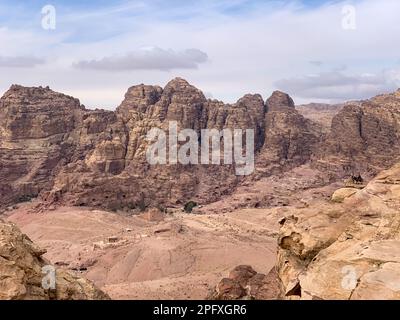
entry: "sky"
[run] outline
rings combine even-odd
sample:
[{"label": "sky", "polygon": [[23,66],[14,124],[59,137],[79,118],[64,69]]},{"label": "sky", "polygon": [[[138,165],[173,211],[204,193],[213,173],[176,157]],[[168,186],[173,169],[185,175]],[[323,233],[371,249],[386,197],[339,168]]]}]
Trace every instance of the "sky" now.
[{"label": "sky", "polygon": [[116,109],[130,86],[144,83],[164,86],[168,81],[176,77],[184,78],[204,92],[207,97],[231,103],[248,93],[260,93],[265,99],[275,90],[281,90],[290,94],[298,104],[312,102],[334,103],[348,100],[369,98],[377,94],[394,91],[400,86],[400,0],[364,0],[342,1],[307,0],[199,0],[195,1],[185,0],[106,0],[90,1],[66,0],[42,1],[0,0],[0,95],[14,83],[29,86],[49,86],[53,89],[79,98],[86,107]]}]

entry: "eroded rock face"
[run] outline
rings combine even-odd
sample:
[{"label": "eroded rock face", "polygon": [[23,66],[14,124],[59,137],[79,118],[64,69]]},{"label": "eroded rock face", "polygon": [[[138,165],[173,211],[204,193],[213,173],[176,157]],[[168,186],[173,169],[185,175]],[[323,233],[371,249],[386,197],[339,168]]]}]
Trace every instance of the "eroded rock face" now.
[{"label": "eroded rock face", "polygon": [[396,93],[381,95],[368,100],[355,103],[349,103],[345,105],[333,119],[330,132],[325,140],[321,145],[316,153],[316,157],[320,160],[322,160],[319,164],[326,167],[336,167],[337,171],[343,171],[348,174],[356,174],[362,172],[373,176],[377,174],[382,170],[388,168],[399,160],[400,150],[400,89]]},{"label": "eroded rock face", "polygon": [[350,197],[358,191],[358,189],[356,188],[342,188],[337,190],[332,194],[332,195],[331,199],[332,201],[341,203],[346,199]]},{"label": "eroded rock face", "polygon": [[294,107],[294,102],[287,94],[277,91],[266,101],[266,107],[268,111],[265,116],[265,130],[264,137],[265,141],[259,157],[257,160],[257,167],[259,171],[269,173],[274,170],[277,172],[282,171],[282,168],[288,168],[301,165],[309,161],[322,134],[320,127],[311,121],[303,117]]},{"label": "eroded rock face", "polygon": [[247,300],[251,299],[262,300],[275,300],[280,298],[279,293],[279,281],[274,267],[267,275],[256,272],[251,266],[245,265],[241,265],[236,267],[229,273],[229,277],[221,279],[215,289],[208,298],[214,300]]},{"label": "eroded rock face", "polygon": [[[47,203],[100,207],[113,210],[144,210],[150,207],[180,206],[190,200],[204,204],[219,200],[223,196],[233,192],[239,185],[252,183],[262,178],[282,173],[307,163],[325,174],[324,181],[336,181],[346,175],[361,173],[369,178],[375,174],[378,169],[387,168],[399,154],[399,127],[400,113],[399,92],[374,98],[369,101],[346,105],[333,119],[331,131],[325,140],[326,131],[321,125],[303,117],[295,108],[293,100],[285,93],[276,90],[265,103],[259,94],[247,94],[232,105],[219,101],[206,99],[202,92],[183,79],[175,78],[164,87],[141,85],[130,87],[117,111],[88,110],[81,106],[78,100],[45,88],[27,88],[13,85],[0,100],[0,207],[39,196]],[[146,151],[150,143],[145,137],[151,128],[159,128],[167,132],[171,121],[175,121],[179,129],[193,129],[200,135],[202,129],[253,129],[255,138],[255,170],[251,176],[244,178],[237,175],[236,164],[228,165],[184,165],[180,164],[150,165],[146,158]]]},{"label": "eroded rock face", "polygon": [[216,100],[207,100],[202,92],[181,78],[175,78],[164,87],[140,85],[129,88],[124,100],[115,112],[99,110],[86,110],[76,99],[54,92],[47,88],[27,88],[13,85],[0,101],[0,175],[2,179],[0,186],[0,203],[4,205],[21,201],[40,195],[43,200],[50,203],[61,202],[74,205],[102,207],[114,210],[143,210],[148,207],[160,207],[180,205],[190,200],[205,203],[217,200],[223,195],[231,192],[244,179],[236,175],[235,165],[183,165],[179,164],[151,165],[146,161],[146,151],[150,142],[146,140],[146,134],[155,127],[168,131],[170,121],[175,121],[179,129],[194,129],[200,137],[201,129],[253,129],[255,134],[256,172],[253,178],[280,172],[308,160],[319,134],[310,121],[305,119],[295,110],[293,100],[286,94],[276,91],[265,104],[260,94],[247,94],[234,104],[225,104]]},{"label": "eroded rock face", "polygon": [[22,201],[29,199],[54,188],[54,180],[66,166],[73,164],[77,167],[84,159],[92,171],[115,174],[122,171],[124,164],[124,154],[125,134],[123,124],[113,112],[99,110],[89,111],[82,107],[77,99],[55,92],[47,88],[29,88],[13,85],[0,100],[0,205]]},{"label": "eroded rock face", "polygon": [[51,300],[55,299],[60,300],[84,300],[91,299],[99,300],[110,299],[107,295],[98,289],[91,283],[68,272],[63,270],[56,270],[55,285],[55,289],[45,289],[41,282],[47,273],[42,273],[44,267],[50,264],[42,256],[46,251],[39,248],[25,235],[14,225],[0,220],[0,300]]},{"label": "eroded rock face", "polygon": [[337,115],[342,108],[343,108],[344,104],[332,104],[312,103],[296,106],[296,109],[306,118],[311,120],[316,123],[320,125],[324,133],[329,133],[333,117]]},{"label": "eroded rock face", "polygon": [[13,85],[0,100],[0,174],[1,178],[0,187],[0,204],[18,200],[19,198],[36,197],[43,188],[51,188],[51,180],[60,165],[66,162],[71,155],[71,146],[74,142],[73,139],[68,139],[69,134],[76,128],[82,109],[77,99],[56,93],[47,88],[29,88]]},{"label": "eroded rock face", "polygon": [[268,98],[266,103],[269,111],[281,111],[287,109],[294,109],[295,107],[293,99],[287,94],[283,92],[279,91],[274,91],[270,98]]},{"label": "eroded rock face", "polygon": [[282,292],[287,298],[320,299],[399,299],[400,286],[399,241],[400,237],[398,228],[400,204],[400,163],[392,168],[381,173],[363,189],[344,199],[342,203],[320,203],[301,210],[292,210],[288,216],[281,221],[282,226],[279,238],[279,250],[277,267],[282,286]]}]

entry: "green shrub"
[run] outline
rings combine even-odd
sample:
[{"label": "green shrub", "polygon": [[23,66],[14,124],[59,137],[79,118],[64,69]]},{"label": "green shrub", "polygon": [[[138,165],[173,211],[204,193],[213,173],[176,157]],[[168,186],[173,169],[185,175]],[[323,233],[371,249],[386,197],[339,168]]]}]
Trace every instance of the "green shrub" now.
[{"label": "green shrub", "polygon": [[198,204],[197,203],[193,201],[191,201],[187,202],[184,206],[184,211],[187,213],[191,213],[194,207],[196,207]]},{"label": "green shrub", "polygon": [[19,203],[27,202],[32,201],[30,200],[34,197],[30,195],[23,195],[21,196],[17,199],[18,204]]}]

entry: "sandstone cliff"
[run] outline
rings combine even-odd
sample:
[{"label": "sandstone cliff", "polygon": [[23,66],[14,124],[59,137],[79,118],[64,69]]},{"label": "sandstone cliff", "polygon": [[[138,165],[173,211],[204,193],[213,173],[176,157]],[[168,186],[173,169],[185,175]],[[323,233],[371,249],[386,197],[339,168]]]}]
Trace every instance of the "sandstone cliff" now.
[{"label": "sandstone cliff", "polygon": [[[204,204],[223,199],[235,208],[247,206],[260,207],[275,206],[282,215],[277,269],[283,297],[297,299],[320,299],[399,298],[398,241],[398,228],[400,164],[380,174],[367,185],[340,189],[333,194],[331,202],[323,199],[333,185],[342,183],[343,177],[360,174],[368,181],[383,169],[387,169],[400,161],[400,91],[363,101],[347,103],[334,115],[329,130],[324,121],[308,119],[298,111],[289,95],[276,90],[266,102],[259,94],[248,94],[232,104],[206,99],[202,92],[183,79],[175,78],[164,87],[140,85],[129,88],[120,106],[114,111],[88,110],[76,99],[45,88],[29,88],[13,85],[0,100],[0,209],[38,196],[43,205],[65,205],[99,207],[109,210],[144,211],[150,207],[181,207],[188,199]],[[179,129],[192,129],[199,134],[202,129],[253,129],[255,133],[255,172],[246,178],[235,175],[235,165],[184,165],[180,164],[150,165],[144,156],[149,143],[146,139],[147,132],[155,127],[167,130],[170,121],[176,121]],[[70,274],[58,271],[58,291],[44,291],[39,284],[41,267],[46,263],[41,257],[44,252],[38,249],[12,225],[0,223],[2,274],[10,274],[10,283],[5,277],[3,297],[14,299],[75,299],[104,297],[95,288]],[[273,275],[256,274],[248,267],[243,266],[219,284],[212,297],[217,299],[271,297],[274,293],[264,289],[271,284],[277,284]],[[292,198],[297,198],[296,208],[290,206]],[[220,213],[222,207],[217,204],[214,212]],[[14,242],[21,248],[13,252]],[[243,273],[247,279],[242,283]]]},{"label": "sandstone cliff", "polygon": [[190,199],[205,203],[217,200],[223,195],[231,192],[244,179],[235,175],[235,165],[190,165],[172,164],[151,166],[146,162],[145,153],[148,143],[145,138],[148,131],[154,127],[167,129],[170,121],[176,121],[179,129],[193,129],[199,133],[203,129],[253,129],[255,133],[256,170],[254,177],[269,175],[306,162],[310,159],[313,147],[319,140],[319,129],[309,120],[304,119],[295,109],[292,99],[284,93],[274,92],[265,104],[260,94],[246,95],[234,104],[225,104],[219,101],[206,99],[201,91],[182,79],[176,78],[168,83],[165,88],[142,85],[131,87],[126,94],[124,100],[115,112],[99,110],[86,110],[76,99],[54,92],[47,88],[27,88],[13,85],[0,100],[0,175],[2,179],[0,187],[0,204],[6,205],[38,196],[48,202],[62,202],[74,205],[103,207],[114,210],[129,210],[155,206],[161,207],[179,205]]},{"label": "sandstone cliff", "polygon": [[305,209],[289,209],[281,222],[282,227],[279,234],[278,271],[282,284],[282,294],[288,298],[315,299],[399,299],[400,279],[399,249],[400,245],[399,225],[400,195],[400,163],[390,169],[382,172],[363,189],[350,192],[340,192],[341,198],[336,194],[333,202],[318,202]]},{"label": "sandstone cliff", "polygon": [[379,173],[382,170],[388,168],[399,160],[400,152],[400,89],[396,92],[391,94],[381,95],[368,100],[355,103],[351,102],[345,105],[333,119],[330,132],[320,145],[315,153],[316,164],[321,168],[347,174],[353,174],[364,173],[372,177]]},{"label": "sandstone cliff", "polygon": [[313,103],[308,104],[300,105],[296,106],[296,108],[300,114],[309,119],[320,125],[325,133],[329,133],[333,117],[343,108],[344,104],[331,104]]},{"label": "sandstone cliff", "polygon": [[[69,205],[102,207],[113,210],[142,210],[148,207],[180,206],[190,199],[203,204],[218,200],[223,196],[231,193],[239,186],[273,175],[277,175],[307,163],[324,174],[323,181],[331,182],[340,180],[347,175],[360,173],[368,179],[394,163],[399,156],[400,114],[400,92],[376,97],[370,100],[345,105],[333,119],[329,134],[324,126],[302,116],[295,107],[293,101],[286,93],[275,91],[266,102],[259,94],[247,94],[233,104],[225,104],[221,101],[206,99],[202,92],[183,79],[175,78],[163,88],[157,86],[139,85],[129,88],[122,103],[115,111],[88,110],[76,99],[53,91],[48,88],[29,88],[13,85],[0,100],[0,206],[5,206],[39,196],[47,203],[64,203]],[[179,129],[193,129],[199,134],[202,129],[253,129],[255,134],[255,171],[250,177],[242,177],[235,174],[236,164],[226,165],[184,165],[180,164],[150,165],[146,160],[145,153],[149,143],[146,139],[147,132],[155,127],[167,130],[170,121],[176,121]]]}]

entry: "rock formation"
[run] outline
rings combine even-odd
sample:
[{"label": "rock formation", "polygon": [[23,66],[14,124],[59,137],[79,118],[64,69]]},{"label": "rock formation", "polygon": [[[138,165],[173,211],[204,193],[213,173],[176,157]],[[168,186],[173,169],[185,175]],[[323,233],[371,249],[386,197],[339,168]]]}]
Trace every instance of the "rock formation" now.
[{"label": "rock formation", "polygon": [[[98,300],[109,299],[107,295],[95,287],[90,282],[61,269],[55,271],[55,276],[54,287],[44,279],[47,275],[46,267],[51,264],[41,256],[47,251],[39,248],[25,235],[14,225],[0,220],[0,300],[72,300],[93,299]],[[44,287],[43,283],[49,285]]]},{"label": "rock formation", "polygon": [[344,104],[331,104],[313,103],[308,104],[300,105],[296,106],[296,108],[299,112],[302,115],[306,118],[311,120],[316,123],[320,125],[324,133],[329,133],[333,117],[337,115],[342,108],[343,108]]},{"label": "rock formation", "polygon": [[320,127],[311,121],[305,118],[295,109],[293,100],[286,94],[276,90],[266,102],[266,107],[268,111],[265,117],[265,124],[264,143],[256,162],[257,163],[256,170],[264,175],[271,175],[271,173],[279,173],[293,167],[301,165],[309,161],[322,134]]},{"label": "rock formation", "polygon": [[[29,88],[13,85],[0,100],[0,205],[4,206],[39,196],[47,202],[63,202],[71,205],[102,207],[113,210],[142,210],[148,207],[180,206],[191,199],[199,203],[210,203],[231,192],[245,180],[252,181],[268,176],[281,173],[308,162],[332,179],[340,179],[347,175],[363,173],[369,178],[394,163],[399,154],[400,91],[387,95],[379,96],[367,101],[346,104],[333,119],[330,131],[327,135],[321,125],[303,117],[296,109],[293,101],[287,94],[277,91],[265,102],[259,94],[248,94],[233,104],[225,104],[219,101],[206,99],[202,92],[183,79],[175,78],[164,87],[141,85],[130,87],[117,111],[88,110],[76,99],[53,91],[48,88]],[[145,154],[149,143],[145,136],[151,128],[168,129],[169,121],[176,121],[179,129],[193,129],[200,135],[201,129],[253,129],[255,133],[255,173],[247,178],[235,176],[235,165],[185,165],[179,164],[151,165],[147,162]]]},{"label": "rock formation", "polygon": [[22,201],[37,196],[42,192],[52,190],[54,183],[54,179],[64,167],[72,163],[78,163],[87,156],[95,144],[106,140],[113,129],[119,130],[112,126],[118,119],[113,112],[99,111],[87,111],[80,104],[78,100],[53,91],[48,88],[29,88],[13,85],[0,100],[0,204]]},{"label": "rock formation", "polygon": [[356,174],[363,172],[369,174],[369,176],[374,176],[382,170],[388,168],[399,160],[400,153],[400,89],[396,93],[381,95],[368,100],[355,103],[347,103],[333,119],[330,132],[315,152],[317,160],[317,165],[333,171],[342,171],[347,175]]},{"label": "rock formation", "polygon": [[282,294],[288,298],[297,299],[399,299],[400,281],[399,231],[400,189],[400,163],[390,169],[382,172],[362,190],[355,189],[350,193],[346,189],[341,191],[341,201],[329,202],[319,202],[307,208],[289,211],[281,221],[282,226],[278,240],[279,248],[277,269],[282,285]]},{"label": "rock formation", "polygon": [[[239,266],[220,282],[210,297],[214,299],[267,299],[281,296],[291,299],[347,299],[400,298],[399,243],[399,201],[400,157],[400,91],[363,101],[347,103],[325,118],[305,117],[287,93],[275,91],[265,103],[260,94],[248,94],[232,104],[206,99],[202,92],[183,79],[175,78],[163,88],[141,84],[129,88],[120,106],[114,111],[88,110],[76,99],[45,88],[29,88],[13,85],[0,100],[0,212],[9,206],[38,197],[39,207],[63,205],[71,206],[98,207],[114,211],[144,212],[140,223],[157,223],[169,218],[163,213],[192,201],[200,205],[196,210],[218,200],[228,202],[233,209],[246,206],[259,208],[271,206],[282,214],[277,267],[267,275],[257,273],[249,266]],[[219,165],[149,164],[145,153],[149,145],[146,136],[151,128],[167,130],[173,120],[179,129],[193,129],[201,139],[202,129],[254,129],[255,171],[246,177],[235,175],[236,163]],[[42,258],[43,252],[35,246],[11,224],[0,222],[0,270],[3,276],[0,288],[0,299],[98,299],[107,297],[87,282],[61,270],[57,271],[57,290],[46,290],[41,287],[41,268],[49,262]],[[165,225],[158,226],[153,235],[157,237],[167,232],[177,235],[183,232],[181,225],[166,221]],[[332,186],[342,185],[344,177],[358,177],[332,194]],[[114,245],[119,238],[112,236],[107,244]],[[372,179],[379,171],[395,166]],[[329,128],[326,124],[330,116],[333,120]],[[279,283],[279,295],[275,289]]]},{"label": "rock formation", "polygon": [[124,100],[116,111],[88,110],[75,99],[52,91],[48,88],[27,88],[13,85],[0,100],[0,175],[2,179],[0,186],[0,204],[5,205],[38,196],[47,202],[62,202],[73,205],[103,207],[113,210],[128,210],[181,205],[190,200],[205,203],[217,200],[223,195],[231,192],[244,179],[235,175],[235,165],[183,165],[179,164],[151,165],[147,162],[145,154],[148,144],[146,134],[152,127],[167,129],[170,121],[176,121],[179,129],[192,129],[199,133],[203,129],[253,129],[255,133],[256,171],[254,177],[269,175],[306,162],[310,159],[314,145],[318,142],[320,133],[312,122],[304,118],[295,110],[293,100],[286,94],[275,91],[265,104],[260,94],[246,95],[234,104],[225,104],[216,100],[207,100],[201,91],[178,77],[164,87],[140,85],[129,88]]},{"label": "rock formation", "polygon": [[275,300],[279,298],[279,283],[275,268],[272,269],[267,275],[258,273],[250,266],[246,265],[241,265],[236,267],[230,272],[228,277],[221,280],[208,298],[212,300],[248,300],[252,299],[261,300]]}]

